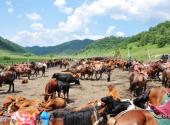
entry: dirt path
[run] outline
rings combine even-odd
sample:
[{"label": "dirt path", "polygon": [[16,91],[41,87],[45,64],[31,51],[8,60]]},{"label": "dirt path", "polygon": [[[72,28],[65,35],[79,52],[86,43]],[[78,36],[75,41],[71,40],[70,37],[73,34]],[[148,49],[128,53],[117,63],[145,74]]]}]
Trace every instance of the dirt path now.
[{"label": "dirt path", "polygon": [[[103,79],[98,81],[84,80],[80,80],[80,86],[71,86],[70,93],[71,104],[70,102],[69,105],[73,107],[86,103],[91,100],[98,99],[102,97],[106,96],[107,90],[107,85],[111,83],[113,83],[118,89],[123,99],[124,98],[129,98],[129,93],[128,89],[129,87],[128,72],[126,71],[122,71],[118,69],[115,69],[112,74],[111,78],[111,82],[106,82],[106,76],[104,75]],[[23,96],[27,98],[36,98],[43,99],[43,98],[42,94],[44,93],[44,89],[45,85],[49,80],[53,74],[54,73],[62,71],[58,68],[50,68],[46,73],[46,77],[39,77],[33,80],[29,80],[29,83],[27,84],[21,84],[21,80],[16,80],[15,83],[15,88],[16,92],[14,93],[6,93],[6,92],[8,89],[8,85],[6,85],[1,88],[0,89],[0,105],[2,105],[3,99],[8,95],[19,95]],[[147,84],[152,85],[152,83],[149,83]]]}]

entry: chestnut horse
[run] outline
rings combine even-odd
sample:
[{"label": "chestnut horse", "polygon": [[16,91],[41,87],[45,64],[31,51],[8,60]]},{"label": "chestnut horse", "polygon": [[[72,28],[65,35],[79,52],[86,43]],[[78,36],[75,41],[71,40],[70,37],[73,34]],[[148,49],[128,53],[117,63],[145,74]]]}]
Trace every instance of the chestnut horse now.
[{"label": "chestnut horse", "polygon": [[156,120],[152,115],[150,112],[143,110],[131,110],[123,114],[120,114],[113,118],[114,117],[109,118],[108,121],[107,125],[159,125]]},{"label": "chestnut horse", "polygon": [[46,84],[45,89],[44,100],[47,101],[51,98],[51,99],[54,98],[55,98],[57,87],[58,81],[54,79],[52,79]]}]

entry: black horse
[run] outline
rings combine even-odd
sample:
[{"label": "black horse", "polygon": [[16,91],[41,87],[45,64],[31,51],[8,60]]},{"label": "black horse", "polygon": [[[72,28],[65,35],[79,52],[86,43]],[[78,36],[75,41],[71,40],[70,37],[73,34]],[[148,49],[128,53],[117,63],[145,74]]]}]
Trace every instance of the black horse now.
[{"label": "black horse", "polygon": [[52,78],[56,78],[55,79],[63,82],[72,83],[76,83],[74,84],[80,85],[80,82],[78,78],[77,80],[74,76],[73,78],[73,75],[69,74],[59,73],[54,73],[52,77]]}]

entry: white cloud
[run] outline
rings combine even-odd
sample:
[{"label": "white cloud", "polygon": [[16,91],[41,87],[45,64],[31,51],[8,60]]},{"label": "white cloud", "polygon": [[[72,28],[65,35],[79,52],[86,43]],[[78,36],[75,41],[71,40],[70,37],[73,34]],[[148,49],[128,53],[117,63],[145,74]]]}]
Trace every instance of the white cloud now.
[{"label": "white cloud", "polygon": [[106,29],[106,34],[109,35],[110,35],[114,32],[112,31],[117,27],[115,26],[109,26],[107,30]]},{"label": "white cloud", "polygon": [[[35,46],[33,45],[46,46],[55,45],[68,41],[78,39],[83,39],[87,38],[96,40],[97,39],[105,37],[102,35],[92,34],[90,33],[88,28],[83,32],[79,33],[75,32],[76,33],[69,33],[61,31],[57,29],[47,29],[43,27],[41,27],[38,23],[37,27],[38,25],[42,28],[41,30],[37,30],[33,32],[23,30],[16,33],[16,35],[10,40],[15,41],[19,44],[25,46]],[[36,28],[33,25],[34,29]],[[86,35],[85,33],[86,31]]]},{"label": "white cloud", "polygon": [[11,13],[15,10],[13,8],[9,8],[8,11],[8,13]]},{"label": "white cloud", "polygon": [[[148,22],[152,20],[165,20],[170,19],[170,9],[169,0],[114,0],[94,0],[94,1],[86,3],[87,2],[84,3],[80,6],[74,9],[74,12],[72,9],[72,14],[68,16],[66,20],[59,23],[58,26],[52,29],[47,29],[42,25],[32,24],[31,28],[37,31],[32,32],[26,31],[19,31],[13,38],[14,41],[20,41],[18,42],[25,46],[36,45],[54,45],[70,40],[77,39],[90,38],[95,39],[104,37],[104,35],[110,34],[113,32],[114,28],[115,27],[111,27],[107,29],[106,34],[103,35],[90,33],[89,28],[91,28],[89,24],[96,23],[91,21],[95,17],[103,16],[105,18],[109,18],[115,20],[120,20],[127,21],[136,20],[141,21]],[[59,9],[67,8],[66,4],[67,4],[65,0],[55,0],[54,5]],[[27,14],[27,17],[32,20],[40,20],[41,16],[34,12],[34,13],[31,14]],[[115,35],[120,37],[125,36],[124,32],[117,31]],[[99,22],[95,25],[100,25]]]},{"label": "white cloud", "polygon": [[128,17],[124,15],[121,15],[115,14],[110,17],[114,20],[128,20]]},{"label": "white cloud", "polygon": [[8,6],[12,6],[12,2],[11,1],[7,1],[5,2]]},{"label": "white cloud", "polygon": [[89,33],[89,28],[87,28],[89,27],[85,28],[84,34],[89,34],[90,32]]},{"label": "white cloud", "polygon": [[32,25],[31,23],[31,28],[34,30],[43,30],[43,26],[44,28],[43,24],[39,23],[33,23]]},{"label": "white cloud", "polygon": [[126,35],[122,32],[118,31],[118,33],[117,31],[115,35],[118,37],[124,37]]},{"label": "white cloud", "polygon": [[35,12],[31,12],[33,13],[27,13],[26,16],[29,20],[37,21],[41,20],[41,16]]},{"label": "white cloud", "polygon": [[8,13],[12,13],[14,10],[13,6],[12,1],[9,0],[5,1],[5,2],[8,7]]},{"label": "white cloud", "polygon": [[69,7],[66,6],[66,1],[64,0],[55,0],[54,3],[54,4],[58,9],[64,13],[69,14],[71,14],[73,12],[73,8]]}]

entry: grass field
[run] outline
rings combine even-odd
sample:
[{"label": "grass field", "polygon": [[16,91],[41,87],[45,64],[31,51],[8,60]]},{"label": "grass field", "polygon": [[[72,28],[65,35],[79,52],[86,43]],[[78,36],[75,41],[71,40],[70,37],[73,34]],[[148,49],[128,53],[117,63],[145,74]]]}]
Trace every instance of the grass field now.
[{"label": "grass field", "polygon": [[[93,57],[100,56],[114,57],[113,56],[115,52],[115,49],[113,48],[114,49],[109,49],[105,50],[101,49],[100,50],[92,49],[89,50],[79,54],[79,53],[76,55],[55,55],[49,56],[51,55],[41,56],[31,55],[31,53],[28,57],[27,54],[18,54],[2,50],[0,50],[0,64],[11,64],[25,62],[30,61],[39,61],[52,59],[61,58],[72,58],[76,59]],[[126,49],[117,49],[120,53],[123,58],[126,59],[128,58],[128,50],[133,59],[139,59],[137,60],[147,61],[148,59],[148,52],[150,55],[152,60],[158,60],[161,54],[168,53],[170,53],[170,45],[168,45],[162,48],[158,48],[157,45],[153,45],[149,44],[145,46],[139,47],[137,47],[136,43],[129,43]]]},{"label": "grass field", "polygon": [[84,58],[99,56],[106,56],[113,57],[114,54],[116,49],[117,50],[118,50],[123,58],[127,59],[128,57],[128,49],[129,51],[129,52],[132,57],[132,58],[145,61],[148,60],[148,52],[150,55],[152,60],[156,60],[159,59],[160,55],[164,54],[165,52],[165,54],[170,53],[170,45],[166,45],[166,46],[162,48],[158,48],[157,45],[153,45],[149,44],[145,46],[137,47],[137,43],[132,43],[128,44],[128,45],[126,49],[117,48],[107,49],[106,50],[100,49],[89,49],[89,50],[75,56],[79,58]]},{"label": "grass field", "polygon": [[30,61],[34,61],[47,60],[51,58],[48,56],[42,56],[30,55],[30,53],[28,57],[28,54],[21,54],[13,53],[8,51],[2,50],[0,50],[0,64],[9,64],[20,63]]}]

